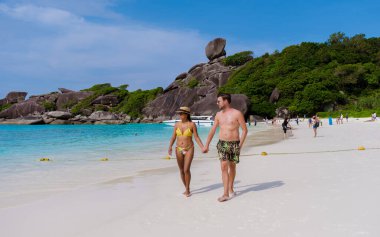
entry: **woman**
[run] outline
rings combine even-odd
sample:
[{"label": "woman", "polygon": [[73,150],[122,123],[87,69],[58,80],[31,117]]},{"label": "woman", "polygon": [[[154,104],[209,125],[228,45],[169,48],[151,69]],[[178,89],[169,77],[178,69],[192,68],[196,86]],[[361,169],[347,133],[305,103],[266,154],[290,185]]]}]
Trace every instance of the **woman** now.
[{"label": "woman", "polygon": [[187,197],[191,196],[190,187],[191,174],[190,169],[194,154],[194,145],[192,137],[193,133],[195,139],[202,151],[203,149],[203,145],[201,140],[198,135],[196,125],[191,121],[190,114],[190,108],[186,107],[181,107],[177,112],[180,116],[181,121],[175,124],[173,134],[171,138],[168,153],[172,156],[172,147],[175,140],[177,140],[176,147],[176,156],[178,165],[180,172],[181,178],[186,190],[183,194]]}]

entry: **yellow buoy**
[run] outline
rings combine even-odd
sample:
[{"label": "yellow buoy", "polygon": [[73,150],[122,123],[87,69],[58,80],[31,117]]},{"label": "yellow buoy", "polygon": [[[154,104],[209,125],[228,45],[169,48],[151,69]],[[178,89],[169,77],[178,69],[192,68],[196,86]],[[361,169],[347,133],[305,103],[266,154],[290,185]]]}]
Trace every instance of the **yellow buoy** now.
[{"label": "yellow buoy", "polygon": [[261,156],[267,156],[269,154],[266,152],[261,152]]},{"label": "yellow buoy", "polygon": [[100,161],[108,161],[110,159],[106,158],[101,158]]},{"label": "yellow buoy", "polygon": [[164,158],[167,160],[170,160],[171,159],[170,155],[168,155]]},{"label": "yellow buoy", "polygon": [[52,161],[48,158],[44,157],[45,158],[40,158],[39,161]]},{"label": "yellow buoy", "polygon": [[358,150],[365,150],[365,147],[364,146],[360,146],[359,145]]}]

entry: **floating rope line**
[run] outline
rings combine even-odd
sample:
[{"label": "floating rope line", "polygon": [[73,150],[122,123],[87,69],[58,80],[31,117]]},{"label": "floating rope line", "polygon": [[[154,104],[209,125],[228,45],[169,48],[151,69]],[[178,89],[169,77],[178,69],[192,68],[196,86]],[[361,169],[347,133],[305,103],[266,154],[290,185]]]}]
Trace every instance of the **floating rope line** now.
[{"label": "floating rope line", "polygon": [[[380,150],[380,148],[368,148],[362,149],[364,148],[360,147],[357,149],[346,149],[334,150],[316,151],[312,151],[294,152],[269,152],[267,153],[265,152],[266,155],[286,155],[305,154],[312,154],[327,153],[344,152],[351,151],[355,151],[360,150],[358,151],[367,150]],[[239,155],[242,156],[250,156],[259,155],[263,155],[264,152],[260,153],[255,153]]]}]

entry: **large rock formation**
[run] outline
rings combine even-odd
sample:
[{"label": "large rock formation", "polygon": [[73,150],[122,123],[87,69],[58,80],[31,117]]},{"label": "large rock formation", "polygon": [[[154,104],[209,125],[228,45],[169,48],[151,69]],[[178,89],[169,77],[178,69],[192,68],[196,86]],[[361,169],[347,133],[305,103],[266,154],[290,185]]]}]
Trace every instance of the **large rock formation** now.
[{"label": "large rock formation", "polygon": [[5,97],[6,103],[12,104],[17,103],[24,101],[27,94],[27,92],[9,92],[6,97],[6,99]]},{"label": "large rock formation", "polygon": [[93,92],[69,92],[67,93],[59,94],[56,104],[57,108],[57,110],[64,111],[68,108],[82,100],[93,94]]},{"label": "large rock formation", "polygon": [[222,38],[216,38],[208,43],[205,49],[205,52],[207,57],[210,61],[212,60],[226,55],[225,48],[226,44],[226,40]]},{"label": "large rock formation", "polygon": [[[181,106],[186,106],[190,107],[193,115],[213,115],[219,110],[216,104],[217,89],[227,83],[229,77],[235,68],[231,66],[226,66],[221,62],[225,54],[224,49],[226,40],[218,38],[210,42],[206,48],[206,56],[213,61],[206,63],[198,64],[190,68],[188,72],[179,74],[171,84],[165,89],[163,94],[158,96],[155,100],[151,101],[143,110],[144,115],[149,118],[154,118],[157,120],[161,120],[173,116],[176,110]],[[235,107],[245,113],[247,112],[249,101],[247,97],[243,95],[233,95],[232,102],[233,100],[232,106]]]},{"label": "large rock formation", "polygon": [[44,107],[43,107],[36,102],[31,100],[30,100],[12,105],[11,107],[5,110],[0,112],[0,118],[13,119],[27,116],[31,114],[39,113],[43,113],[45,111]]},{"label": "large rock formation", "polygon": [[270,103],[274,103],[278,101],[280,96],[280,93],[278,89],[276,87],[272,92],[270,96],[269,101]]},{"label": "large rock formation", "polygon": [[103,95],[105,96],[101,96],[97,97],[93,102],[92,100],[92,104],[111,105],[109,106],[112,106],[117,105],[119,102],[118,97],[115,95]]}]

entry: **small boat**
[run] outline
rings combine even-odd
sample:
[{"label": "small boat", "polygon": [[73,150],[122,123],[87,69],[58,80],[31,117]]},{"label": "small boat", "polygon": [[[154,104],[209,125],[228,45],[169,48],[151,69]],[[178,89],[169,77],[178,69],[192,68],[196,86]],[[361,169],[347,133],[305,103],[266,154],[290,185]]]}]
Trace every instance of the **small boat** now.
[{"label": "small boat", "polygon": [[[208,127],[214,125],[213,116],[191,116],[191,120],[198,126],[206,126]],[[180,119],[176,119],[172,120],[166,120],[162,123],[172,126],[176,125],[174,124],[180,121]]]}]

